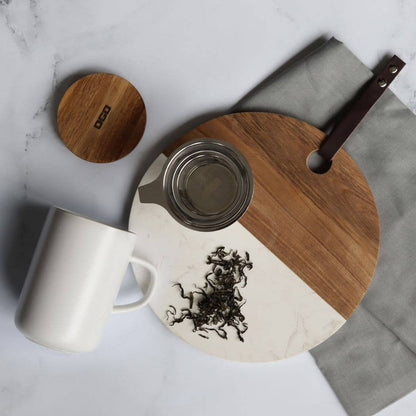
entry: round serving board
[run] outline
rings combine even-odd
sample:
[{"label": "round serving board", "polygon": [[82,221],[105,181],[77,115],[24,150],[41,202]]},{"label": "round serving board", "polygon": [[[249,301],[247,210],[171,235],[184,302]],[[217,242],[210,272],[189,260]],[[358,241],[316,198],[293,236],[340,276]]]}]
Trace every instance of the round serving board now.
[{"label": "round serving board", "polygon": [[[242,310],[249,328],[244,335],[245,342],[239,341],[233,328],[229,328],[227,341],[211,334],[209,339],[202,338],[192,331],[192,323],[188,320],[168,328],[187,342],[206,352],[228,359],[249,362],[264,362],[282,359],[312,348],[339,329],[361,301],[370,283],[376,266],[379,246],[379,222],[374,198],[362,172],[348,154],[342,149],[334,158],[331,168],[324,174],[315,174],[307,166],[308,156],[318,149],[326,134],[303,121],[271,113],[259,112],[247,112],[227,115],[208,121],[183,136],[154,161],[139,185],[151,182],[158,176],[167,157],[175,148],[187,141],[204,137],[226,140],[238,148],[249,161],[254,176],[255,188],[252,202],[247,212],[239,221],[226,229],[214,232],[197,232],[181,226],[159,205],[141,203],[137,191],[131,210],[129,228],[139,236],[135,254],[155,263],[160,275],[156,293],[150,304],[160,319],[167,325],[166,312],[170,304],[179,309],[188,306],[187,300],[181,298],[177,287],[171,286],[179,281],[186,291],[195,290],[195,285],[202,286],[209,267],[205,262],[208,254],[219,246],[249,253],[254,266],[248,273],[248,285],[240,292],[247,301]],[[134,271],[140,285],[146,286],[142,271],[135,267]]]},{"label": "round serving board", "polygon": [[115,161],[125,156],[133,150],[139,142],[144,132],[146,121],[146,112],[143,100],[136,88],[127,80],[117,75],[105,73],[97,73],[83,77],[70,86],[64,95],[58,107],[57,122],[60,136],[68,149],[81,158],[91,162],[102,163]]}]

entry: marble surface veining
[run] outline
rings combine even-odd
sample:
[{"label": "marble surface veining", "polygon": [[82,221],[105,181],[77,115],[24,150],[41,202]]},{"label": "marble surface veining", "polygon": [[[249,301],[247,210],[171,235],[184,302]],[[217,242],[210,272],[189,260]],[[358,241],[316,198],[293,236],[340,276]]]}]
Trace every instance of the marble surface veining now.
[{"label": "marble surface veining", "polygon": [[[387,55],[395,53],[409,64],[390,88],[412,109],[416,111],[416,3],[412,0],[352,0],[346,3],[332,0],[211,0],[142,0],[108,1],[0,0],[0,280],[0,414],[16,416],[58,414],[62,416],[78,414],[107,415],[123,412],[144,415],[225,415],[231,412],[294,415],[345,415],[336,398],[308,353],[277,363],[265,364],[242,364],[210,357],[180,341],[161,325],[150,309],[111,318],[101,347],[95,353],[69,356],[47,350],[28,341],[15,330],[13,319],[18,294],[49,205],[55,204],[112,224],[126,227],[130,207],[137,183],[153,159],[171,139],[197,123],[196,116],[224,112],[261,80],[311,44],[334,35],[344,42],[364,63],[373,69]],[[108,165],[88,164],[70,153],[58,138],[55,122],[57,105],[64,89],[80,76],[95,71],[114,72],[127,78],[139,89],[146,103],[148,118],[146,132],[139,146],[126,158]],[[414,415],[416,411],[416,392],[381,412],[385,415]],[[136,288],[133,276],[129,273],[120,293],[120,302],[135,298]]]}]

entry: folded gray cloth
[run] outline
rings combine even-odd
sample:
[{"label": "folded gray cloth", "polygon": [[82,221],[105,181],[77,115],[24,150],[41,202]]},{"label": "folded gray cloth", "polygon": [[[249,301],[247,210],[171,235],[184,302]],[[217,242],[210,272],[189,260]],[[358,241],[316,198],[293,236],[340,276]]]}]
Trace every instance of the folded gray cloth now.
[{"label": "folded gray cloth", "polygon": [[[374,279],[363,301],[342,329],[325,342],[314,349],[312,353],[319,367],[335,391],[349,415],[372,415],[416,388],[416,272],[416,117],[389,89],[381,98],[350,138],[345,147],[363,171],[373,191],[379,212],[381,231],[381,245],[378,265]],[[242,100],[233,110],[246,111],[272,111],[301,119],[324,130],[355,96],[360,89],[373,75],[344,45],[335,39],[331,40],[301,61],[296,62],[283,73],[277,72]]]}]

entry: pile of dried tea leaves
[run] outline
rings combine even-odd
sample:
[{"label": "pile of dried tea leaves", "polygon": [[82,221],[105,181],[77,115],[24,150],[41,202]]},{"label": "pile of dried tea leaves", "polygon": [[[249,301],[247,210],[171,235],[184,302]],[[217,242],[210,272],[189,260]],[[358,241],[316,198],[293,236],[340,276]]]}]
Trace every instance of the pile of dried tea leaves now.
[{"label": "pile of dried tea leaves", "polygon": [[224,339],[228,339],[227,331],[230,327],[234,328],[240,341],[244,342],[243,334],[247,331],[248,327],[241,309],[246,302],[239,291],[247,285],[246,271],[250,270],[254,267],[247,252],[241,257],[235,249],[227,251],[221,246],[207,256],[207,264],[212,266],[205,276],[205,284],[201,287],[196,286],[196,290],[186,293],[180,283],[176,283],[181,297],[188,300],[189,308],[181,308],[179,312],[172,304],[166,312],[166,318],[171,326],[183,322],[187,319],[193,322],[193,331],[203,338],[209,338],[207,334],[214,333]]}]

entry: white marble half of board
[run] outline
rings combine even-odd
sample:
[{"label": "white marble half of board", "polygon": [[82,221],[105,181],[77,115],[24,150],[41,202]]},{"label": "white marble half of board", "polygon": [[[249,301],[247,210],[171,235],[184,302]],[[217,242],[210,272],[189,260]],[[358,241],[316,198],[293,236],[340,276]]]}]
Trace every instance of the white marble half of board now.
[{"label": "white marble half of board", "polygon": [[[267,362],[281,360],[310,349],[322,342],[335,332],[345,323],[345,319],[313,290],[256,238],[240,224],[236,223],[225,229],[214,232],[200,232],[189,229],[181,225],[163,208],[155,204],[141,204],[137,190],[130,214],[129,229],[137,234],[137,242],[135,254],[151,262],[157,267],[159,275],[156,292],[150,303],[152,309],[160,319],[171,331],[190,344],[207,353],[231,360],[245,362]],[[244,343],[239,340],[233,327],[228,329],[228,340],[222,339],[213,332],[207,340],[192,331],[193,325],[190,319],[170,327],[166,318],[166,311],[170,305],[174,305],[178,310],[189,305],[187,300],[180,297],[178,287],[171,286],[177,282],[181,283],[186,291],[195,290],[195,285],[200,286],[204,284],[204,276],[210,267],[206,263],[206,256],[219,246],[236,250],[240,253],[249,252],[254,268],[247,272],[248,285],[240,291],[242,295],[247,301],[242,310],[249,328],[244,334]],[[141,186],[154,180],[160,172],[167,157],[162,154],[152,164],[141,181]],[[139,284],[143,289],[146,285],[145,273],[137,266],[133,266],[134,273]]]}]

